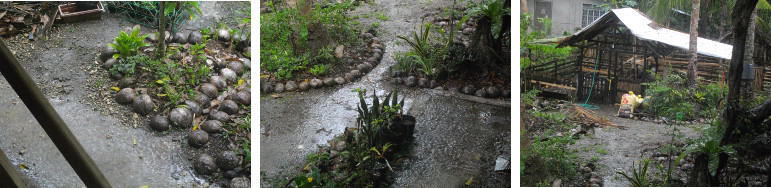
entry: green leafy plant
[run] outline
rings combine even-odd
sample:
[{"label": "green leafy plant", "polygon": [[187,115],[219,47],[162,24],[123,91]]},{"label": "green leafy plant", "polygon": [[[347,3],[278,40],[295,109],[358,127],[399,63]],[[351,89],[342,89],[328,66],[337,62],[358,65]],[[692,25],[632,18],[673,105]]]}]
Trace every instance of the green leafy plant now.
[{"label": "green leafy plant", "polygon": [[638,163],[638,167],[634,167],[634,161],[632,167],[632,172],[631,176],[627,175],[625,172],[621,171],[617,171],[616,173],[621,175],[629,181],[633,187],[645,187],[652,186],[651,182],[648,179],[648,168],[650,161],[650,160],[646,158],[640,163]]},{"label": "green leafy plant", "polygon": [[113,58],[127,57],[134,56],[138,51],[139,47],[150,46],[142,41],[149,35],[144,35],[140,36],[138,35],[139,29],[135,28],[130,35],[122,31],[119,36],[115,38],[115,44],[111,43],[107,45],[117,50],[119,53],[113,55]]},{"label": "green leafy plant", "polygon": [[429,54],[431,46],[429,43],[430,29],[432,24],[428,23],[421,26],[419,32],[414,30],[413,35],[413,40],[408,39],[406,36],[400,36],[402,35],[396,36],[403,40],[409,44],[412,48],[416,55],[423,58],[429,58]]},{"label": "green leafy plant", "polygon": [[315,76],[324,75],[322,74],[326,73],[329,68],[329,66],[324,64],[320,65],[314,65],[314,67],[310,69],[309,68],[309,72]]},{"label": "green leafy plant", "polygon": [[708,157],[708,168],[711,175],[716,176],[719,162],[719,154],[724,153],[733,158],[737,158],[739,156],[734,148],[736,145],[722,145],[720,144],[726,133],[726,127],[722,121],[715,121],[702,131],[702,137],[686,147],[685,151],[681,153],[675,161],[676,167],[684,157],[694,152],[700,152]]}]

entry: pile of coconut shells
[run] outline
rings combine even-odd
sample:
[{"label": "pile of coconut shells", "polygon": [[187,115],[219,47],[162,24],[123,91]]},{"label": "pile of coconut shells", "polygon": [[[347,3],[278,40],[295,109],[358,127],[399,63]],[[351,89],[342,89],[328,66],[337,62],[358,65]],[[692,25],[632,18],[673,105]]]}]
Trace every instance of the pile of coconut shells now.
[{"label": "pile of coconut shells", "polygon": [[[194,148],[203,148],[201,154],[193,158],[194,169],[199,173],[205,175],[222,174],[224,178],[232,179],[230,184],[236,181],[243,181],[245,176],[248,185],[248,179],[250,175],[250,164],[245,164],[242,156],[238,156],[230,149],[207,149],[211,144],[210,134],[220,134],[228,123],[242,123],[241,119],[248,115],[251,102],[250,83],[250,60],[246,58],[238,58],[238,55],[229,54],[224,50],[218,53],[207,57],[206,64],[210,70],[210,77],[194,88],[196,95],[179,104],[171,104],[156,95],[162,89],[159,85],[155,88],[147,86],[147,80],[138,81],[142,76],[125,77],[119,73],[110,75],[111,78],[118,81],[119,90],[114,95],[116,103],[127,105],[138,114],[149,118],[149,127],[160,132],[169,131],[173,128],[188,131],[188,144]],[[194,31],[187,35],[179,33],[165,40],[172,42],[169,46],[179,46],[202,41],[201,33]],[[111,57],[118,51],[106,49],[99,55],[104,67],[108,72],[117,61]],[[221,42],[230,41],[230,36],[222,36],[228,32],[220,32],[217,37]],[[155,37],[152,35],[144,40],[151,43],[155,41]],[[162,111],[164,106],[173,105],[168,112]],[[198,125],[197,129],[193,130],[194,125]],[[237,83],[242,79],[243,83]],[[242,185],[244,182],[236,182]]]},{"label": "pile of coconut shells", "polygon": [[361,34],[358,36],[366,41],[366,49],[362,58],[365,61],[355,62],[356,64],[349,67],[349,70],[337,75],[332,75],[322,78],[315,78],[302,80],[298,81],[290,80],[283,83],[270,78],[261,78],[261,93],[277,93],[299,91],[307,91],[305,90],[327,87],[331,87],[348,83],[352,83],[376,67],[382,59],[385,51],[385,47],[377,36],[375,30],[370,30]]}]

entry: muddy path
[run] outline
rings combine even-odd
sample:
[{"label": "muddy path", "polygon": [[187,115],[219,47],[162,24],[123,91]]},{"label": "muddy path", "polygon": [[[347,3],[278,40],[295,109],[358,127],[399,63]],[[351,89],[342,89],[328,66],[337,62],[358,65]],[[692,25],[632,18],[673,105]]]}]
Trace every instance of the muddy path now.
[{"label": "muddy path", "polygon": [[[186,135],[179,131],[168,134],[160,134],[146,127],[147,118],[137,116],[126,105],[116,105],[109,90],[110,82],[96,60],[98,54],[122,29],[136,25],[113,13],[104,13],[101,19],[58,25],[58,31],[52,33],[49,38],[31,41],[18,37],[3,40],[8,45],[27,72],[36,82],[50,102],[111,184],[116,187],[137,187],[147,185],[151,187],[192,187],[206,184],[206,180],[197,177],[189,161],[192,157],[185,154],[186,144]],[[0,148],[10,159],[14,165],[25,164],[29,169],[18,169],[33,187],[83,187],[82,183],[40,126],[8,84],[4,77],[0,77],[0,104],[0,125],[4,126],[0,131]],[[182,27],[185,32],[211,25],[241,5],[234,2],[203,2],[200,7],[204,14],[197,20],[190,21]],[[151,28],[142,27],[141,34],[154,32]]]},{"label": "muddy path", "polygon": [[[379,22],[378,36],[386,47],[383,60],[373,70],[357,81],[339,86],[312,90],[305,92],[283,93],[276,98],[263,94],[260,100],[260,141],[261,185],[265,187],[274,187],[276,182],[284,181],[298,173],[305,164],[307,155],[318,150],[317,145],[324,145],[332,138],[343,133],[345,127],[354,127],[357,114],[358,96],[352,90],[360,88],[368,91],[367,101],[371,101],[371,92],[375,90],[381,99],[396,87],[387,75],[388,67],[395,65],[394,53],[408,51],[409,47],[403,42],[398,42],[397,35],[409,36],[427,14],[452,5],[452,1],[420,0],[395,0],[393,1],[376,1],[372,4],[364,3],[349,14],[353,16],[378,12],[386,16],[388,20],[359,16],[360,25],[368,26],[375,22]],[[473,178],[471,186],[488,187],[511,187],[510,175],[494,172],[495,161],[497,157],[510,158],[510,138],[511,132],[510,101],[477,98],[461,94],[452,94],[434,89],[406,88],[399,87],[399,97],[405,97],[405,112],[417,118],[415,133],[415,145],[409,153],[413,156],[404,163],[405,170],[396,172],[394,187],[454,187],[463,185],[468,179]]]},{"label": "muddy path", "polygon": [[[669,144],[671,139],[672,127],[665,124],[659,124],[652,122],[643,121],[617,117],[618,106],[607,105],[603,105],[598,109],[593,111],[600,117],[605,117],[616,125],[628,127],[624,130],[610,127],[606,128],[595,128],[593,136],[584,136],[573,145],[569,146],[570,149],[576,149],[580,159],[584,161],[591,161],[591,158],[597,157],[595,172],[599,175],[603,186],[610,187],[626,187],[630,186],[630,182],[615,172],[622,171],[630,173],[634,161],[636,165],[645,158],[649,158],[659,151],[661,146]],[[683,136],[683,140],[691,140],[699,138],[699,133],[694,131],[693,128],[701,125],[678,126]],[[651,161],[657,162],[661,162],[654,157]],[[650,167],[652,172],[654,168]],[[675,167],[679,170],[681,167]]]}]

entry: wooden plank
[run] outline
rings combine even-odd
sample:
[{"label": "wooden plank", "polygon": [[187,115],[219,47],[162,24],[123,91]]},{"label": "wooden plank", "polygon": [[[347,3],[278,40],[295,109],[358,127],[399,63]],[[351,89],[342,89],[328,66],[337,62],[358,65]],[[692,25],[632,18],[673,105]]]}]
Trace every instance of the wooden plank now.
[{"label": "wooden plank", "polygon": [[545,82],[533,80],[531,80],[531,83],[546,85],[552,87],[556,87],[566,89],[572,90],[576,90],[576,88],[575,87],[565,86],[557,84]]}]

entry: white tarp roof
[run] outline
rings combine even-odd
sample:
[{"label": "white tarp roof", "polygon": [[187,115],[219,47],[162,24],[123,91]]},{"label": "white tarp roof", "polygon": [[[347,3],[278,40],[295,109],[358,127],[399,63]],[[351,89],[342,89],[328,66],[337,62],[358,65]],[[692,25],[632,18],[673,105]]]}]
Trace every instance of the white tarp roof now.
[{"label": "white tarp roof", "polygon": [[[657,26],[656,28],[650,26],[655,23],[640,12],[631,8],[623,8],[621,9],[614,9],[602,16],[591,24],[574,35],[578,35],[579,34],[588,28],[592,27],[599,21],[613,14],[630,30],[632,34],[641,39],[655,41],[683,49],[688,50],[689,48],[690,35],[689,34]],[[722,43],[699,37],[697,40],[697,50],[699,54],[711,56],[726,59],[731,59],[732,51],[732,46],[727,44]]]}]

